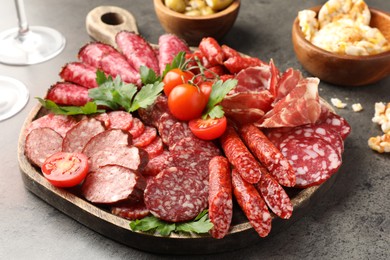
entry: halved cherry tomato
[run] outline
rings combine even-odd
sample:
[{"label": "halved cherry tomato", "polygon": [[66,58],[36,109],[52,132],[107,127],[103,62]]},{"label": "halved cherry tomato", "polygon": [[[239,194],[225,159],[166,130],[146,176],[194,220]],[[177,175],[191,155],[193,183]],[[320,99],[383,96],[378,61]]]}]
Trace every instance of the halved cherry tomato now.
[{"label": "halved cherry tomato", "polygon": [[89,169],[88,159],[87,156],[81,153],[74,153],[58,152],[47,158],[43,164],[41,169],[45,178],[51,183],[55,186],[60,187],[72,187],[77,185],[83,181],[87,174]]},{"label": "halved cherry tomato", "polygon": [[177,119],[186,121],[200,117],[204,108],[205,108],[207,101],[204,95],[200,89],[194,85],[188,84],[183,84],[177,86],[173,89],[168,97],[168,106],[170,111]]},{"label": "halved cherry tomato", "polygon": [[211,94],[213,82],[209,81],[206,81],[202,82],[199,86],[200,90],[202,91],[206,98],[206,100],[208,100],[210,96],[210,92]]},{"label": "halved cherry tomato", "polygon": [[171,70],[165,75],[163,79],[164,87],[164,92],[166,96],[170,96],[169,95],[173,88],[179,85],[186,83],[194,77],[193,73],[189,71],[183,71],[178,68],[176,68]]},{"label": "halved cherry tomato", "polygon": [[223,118],[219,118],[211,119],[212,118],[204,119],[200,118],[192,120],[189,123],[189,127],[193,134],[199,138],[205,140],[211,140],[215,139],[219,137],[225,132],[227,124],[227,121],[225,116],[221,117]]}]

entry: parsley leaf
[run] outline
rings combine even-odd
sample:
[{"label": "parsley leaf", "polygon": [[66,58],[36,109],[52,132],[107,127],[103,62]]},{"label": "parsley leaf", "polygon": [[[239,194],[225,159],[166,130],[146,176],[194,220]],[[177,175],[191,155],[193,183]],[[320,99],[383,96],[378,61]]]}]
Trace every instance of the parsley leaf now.
[{"label": "parsley leaf", "polygon": [[89,115],[87,114],[102,113],[106,111],[102,109],[97,109],[97,105],[93,102],[89,102],[87,103],[83,106],[60,106],[58,105],[54,102],[50,100],[45,100],[41,98],[37,97],[35,98],[40,102],[42,106],[56,114],[67,115],[73,115],[84,114]]},{"label": "parsley leaf", "polygon": [[171,63],[166,65],[164,72],[163,70],[162,79],[166,74],[167,72],[175,68],[183,68],[184,65],[186,60],[185,59],[185,54],[187,54],[183,51],[181,51],[175,56]]},{"label": "parsley leaf", "polygon": [[207,104],[206,107],[206,111],[201,118],[205,119],[209,117],[213,119],[216,118],[220,118],[224,116],[224,112],[222,106],[218,105],[224,98],[237,84],[237,80],[233,79],[229,79],[224,82],[221,80],[216,81],[212,86],[212,90]]},{"label": "parsley leaf", "polygon": [[173,232],[186,232],[203,233],[207,233],[213,226],[213,225],[208,218],[208,211],[207,209],[199,213],[197,217],[192,221],[187,222],[183,223],[171,223],[163,221],[153,216],[148,216],[139,220],[130,221],[130,227],[133,231],[156,232],[163,236],[169,236]]},{"label": "parsley leaf", "polygon": [[141,80],[144,85],[150,84],[154,84],[157,81],[161,81],[161,80],[156,74],[154,70],[150,69],[149,68],[145,66],[141,66],[140,68],[140,72]]},{"label": "parsley leaf", "polygon": [[160,82],[156,82],[153,84],[148,84],[142,87],[138,93],[136,95],[129,109],[127,109],[128,112],[132,112],[136,110],[141,107],[145,108],[154,103],[155,99],[160,95],[163,89],[164,84]]}]

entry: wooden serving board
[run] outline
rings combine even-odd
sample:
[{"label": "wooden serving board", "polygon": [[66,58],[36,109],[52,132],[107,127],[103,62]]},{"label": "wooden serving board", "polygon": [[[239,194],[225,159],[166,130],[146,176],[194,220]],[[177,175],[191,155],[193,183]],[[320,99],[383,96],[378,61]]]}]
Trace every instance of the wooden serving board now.
[{"label": "wooden serving board", "polygon": [[[18,157],[22,178],[26,188],[43,200],[85,226],[109,238],[134,248],[155,253],[172,254],[204,254],[215,253],[233,250],[249,246],[264,241],[252,227],[238,206],[234,205],[232,224],[228,234],[222,239],[215,239],[207,234],[200,235],[196,234],[179,234],[173,233],[168,237],[142,232],[135,232],[131,230],[129,225],[130,221],[112,214],[107,209],[94,205],[87,201],[81,196],[78,188],[72,189],[64,189],[53,186],[43,177],[39,168],[33,166],[26,158],[24,149],[26,127],[34,120],[48,112],[38,103],[29,114],[25,121],[19,137],[18,146]],[[111,44],[115,32],[125,29],[136,31],[136,26],[131,14],[124,10],[112,7],[100,7],[91,11],[87,18],[87,30],[94,39]],[[336,173],[333,177],[321,185],[303,189],[290,188],[286,190],[290,197],[293,207],[292,217],[288,220],[281,219],[272,214],[272,230],[267,239],[284,230],[302,217],[330,188],[337,177]],[[121,24],[119,29],[113,25],[104,27],[102,31],[98,31],[100,21],[99,17],[107,13],[116,16],[111,12],[119,12],[120,16],[124,14],[127,27]]]}]

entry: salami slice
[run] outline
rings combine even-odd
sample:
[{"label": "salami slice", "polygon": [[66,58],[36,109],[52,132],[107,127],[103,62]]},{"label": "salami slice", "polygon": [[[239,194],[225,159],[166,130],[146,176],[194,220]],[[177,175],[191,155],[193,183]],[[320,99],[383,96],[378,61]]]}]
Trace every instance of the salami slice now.
[{"label": "salami slice", "polygon": [[145,129],[141,135],[136,138],[133,139],[133,145],[140,148],[143,148],[147,146],[155,140],[157,136],[157,132],[156,128],[148,126],[145,126]]},{"label": "salami slice", "polygon": [[252,124],[248,124],[243,126],[239,130],[242,138],[247,146],[257,158],[267,169],[271,174],[281,185],[289,187],[293,187],[295,184],[295,171],[277,147],[265,136],[261,130]]},{"label": "salami slice", "polygon": [[236,74],[240,72],[242,70],[252,67],[267,65],[263,61],[255,57],[239,56],[233,56],[235,57],[231,57],[224,61],[224,65],[228,70],[231,74]]},{"label": "salami slice", "polygon": [[88,141],[88,142],[85,146],[82,152],[83,153],[88,156],[92,156],[96,151],[102,150],[109,146],[113,146],[115,145],[120,146],[124,146],[131,145],[132,141],[131,136],[129,133],[122,130],[116,129],[110,129],[112,130],[107,130],[96,135]]},{"label": "salami slice", "polygon": [[193,135],[186,122],[178,122],[174,123],[169,132],[168,141],[168,145],[169,149],[171,149],[182,139],[186,137],[192,137]]},{"label": "salami slice", "polygon": [[321,138],[316,136],[302,138],[289,140],[281,149],[282,153],[289,161],[296,173],[296,187],[304,188],[321,184],[332,176],[340,168],[342,161],[340,155],[334,146]]},{"label": "salami slice", "polygon": [[137,118],[133,118],[133,124],[131,128],[129,129],[129,133],[131,134],[133,139],[137,138],[144,132],[145,128],[145,126],[141,120]]},{"label": "salami slice", "polygon": [[121,129],[127,131],[132,128],[133,124],[133,116],[129,113],[125,111],[113,111],[108,113],[109,118],[110,122],[110,129]]},{"label": "salami slice", "polygon": [[146,185],[146,182],[143,176],[132,170],[118,165],[108,165],[101,167],[95,171],[88,174],[85,179],[82,186],[82,193],[87,200],[94,203],[105,204],[110,204],[130,200],[139,200]]},{"label": "salami slice", "polygon": [[50,113],[48,114],[43,116],[31,122],[26,129],[26,135],[30,133],[33,129],[45,127],[51,128],[52,129],[58,133],[64,138],[66,134],[75,124],[76,126],[77,122],[74,118],[70,116],[60,115]]},{"label": "salami slice", "polygon": [[170,166],[171,162],[168,160],[170,156],[170,154],[168,151],[164,151],[164,152],[157,156],[150,159],[148,163],[141,173],[144,175],[149,175],[154,176],[161,172],[164,169]]},{"label": "salami slice", "polygon": [[207,59],[210,66],[213,66],[221,64],[222,65],[225,59],[224,54],[221,47],[217,41],[214,38],[210,37],[204,37],[199,44],[199,49],[206,59]]},{"label": "salami slice", "polygon": [[224,237],[227,233],[230,227],[231,222],[233,213],[232,190],[231,174],[230,165],[228,161],[225,157],[220,156],[216,156],[211,159],[209,163],[209,195],[208,199],[209,203],[209,218],[214,227],[209,231],[212,237],[219,239]]},{"label": "salami slice", "polygon": [[135,68],[138,72],[141,66],[145,66],[155,71],[156,74],[159,75],[160,71],[157,57],[151,45],[141,36],[133,32],[125,31],[120,31],[116,36],[115,40],[119,49],[123,53],[127,60],[131,65],[134,69]]},{"label": "salami slice", "polygon": [[148,183],[144,193],[144,200],[147,207],[153,215],[163,220],[171,222],[176,222],[187,221],[193,219],[203,210],[207,207],[207,196],[204,192],[205,189],[203,180],[196,178],[196,173],[191,170],[174,167],[170,167],[165,169],[152,179]]},{"label": "salami slice", "polygon": [[221,144],[226,156],[229,160],[231,164],[235,167],[242,177],[245,180],[250,183],[256,183],[261,179],[262,170],[264,171],[261,166],[249,151],[232,126],[228,126],[225,132],[220,139]]},{"label": "salami slice", "polygon": [[173,59],[179,52],[183,52],[187,53],[191,52],[187,44],[181,39],[177,36],[173,34],[164,34],[159,37],[158,45],[159,47],[158,58],[160,71],[160,75],[162,75],[165,69],[166,65],[171,63]]},{"label": "salami slice", "polygon": [[78,58],[83,62],[92,66],[96,68],[101,68],[101,61],[103,57],[111,53],[113,53],[117,52],[115,48],[110,45],[98,42],[92,42],[94,43],[89,43],[83,46],[80,50],[78,54]]},{"label": "salami slice", "polygon": [[325,122],[321,123],[320,125],[327,128],[329,127],[329,128],[338,133],[339,133],[343,140],[345,140],[347,138],[351,131],[351,128],[349,124],[345,119],[338,115],[334,113],[330,112]]},{"label": "salami slice", "polygon": [[271,210],[273,212],[278,216],[284,219],[289,219],[291,216],[293,211],[293,207],[291,203],[290,199],[285,191],[274,178],[270,175],[266,173],[267,174],[263,174],[259,183],[255,184],[255,188],[257,189],[268,206]]},{"label": "salami slice", "polygon": [[65,82],[58,82],[50,87],[45,98],[61,105],[82,106],[91,100],[88,96],[88,88],[73,83]]},{"label": "salami slice", "polygon": [[151,159],[163,153],[164,152],[164,148],[162,140],[159,136],[156,136],[156,137],[151,143],[144,147],[143,148],[148,154],[149,155],[149,159]]},{"label": "salami slice", "polygon": [[264,201],[259,194],[256,189],[253,185],[243,180],[238,172],[233,168],[232,175],[232,183],[234,195],[239,205],[248,219],[250,223],[261,237],[266,237],[271,230],[271,223],[272,219],[267,207]]},{"label": "salami slice", "polygon": [[168,112],[164,112],[157,121],[156,123],[159,134],[161,137],[164,144],[169,145],[169,137],[172,126],[178,121],[173,115]]},{"label": "salami slice", "polygon": [[[90,166],[90,171],[96,171],[100,167],[105,165],[112,164],[119,165],[130,169],[136,171],[141,171],[147,164],[148,160],[148,156],[145,151],[134,146],[120,145],[113,144],[103,148],[92,153],[85,153],[88,157]],[[95,140],[91,139],[92,143]]]},{"label": "salami slice", "polygon": [[79,62],[73,62],[65,65],[62,69],[59,75],[65,81],[71,82],[87,88],[94,88],[98,87],[98,85],[96,81],[96,68],[85,63]]},{"label": "salami slice", "polygon": [[142,108],[138,109],[138,114],[139,116],[145,124],[151,125],[157,127],[157,122],[163,113],[168,112],[169,112],[169,110],[167,102],[167,98],[165,95],[161,95],[159,96],[158,96],[153,104],[154,105],[149,106],[146,108]]},{"label": "salami slice", "polygon": [[82,120],[78,123],[71,129],[67,133],[63,141],[62,146],[62,150],[65,152],[81,152],[84,148],[88,141],[94,136],[106,130],[103,125],[100,121],[93,118],[87,118]]},{"label": "salami slice", "polygon": [[111,213],[118,216],[126,219],[131,220],[141,219],[149,215],[150,213],[143,201],[138,202],[134,204],[135,203],[127,203],[124,205],[120,205],[112,207],[111,208]]},{"label": "salami slice", "polygon": [[46,127],[40,127],[30,131],[26,138],[25,145],[24,150],[25,148],[25,154],[31,163],[39,167],[41,167],[46,158],[62,150],[62,142],[63,138],[57,132],[50,128]]}]

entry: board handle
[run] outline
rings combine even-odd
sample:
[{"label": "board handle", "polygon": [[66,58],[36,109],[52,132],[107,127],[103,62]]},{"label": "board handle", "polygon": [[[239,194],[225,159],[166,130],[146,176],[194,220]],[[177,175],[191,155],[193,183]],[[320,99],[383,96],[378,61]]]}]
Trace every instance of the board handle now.
[{"label": "board handle", "polygon": [[122,8],[114,6],[98,6],[90,11],[87,15],[86,20],[86,29],[88,33],[93,39],[116,47],[115,38],[116,34],[121,31],[125,30],[134,32],[138,34],[138,30],[134,16],[128,11]]}]

